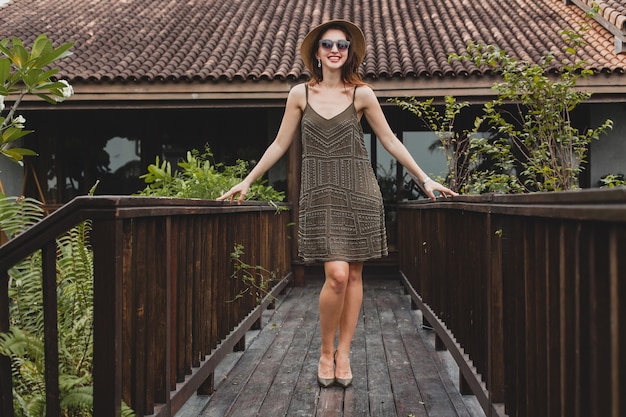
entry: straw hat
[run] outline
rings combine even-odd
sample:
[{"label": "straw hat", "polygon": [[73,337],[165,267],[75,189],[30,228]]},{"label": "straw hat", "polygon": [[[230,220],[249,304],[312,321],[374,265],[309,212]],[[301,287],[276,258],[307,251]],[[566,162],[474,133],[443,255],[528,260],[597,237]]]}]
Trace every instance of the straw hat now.
[{"label": "straw hat", "polygon": [[364,34],[360,28],[350,21],[337,19],[326,22],[316,27],[309,32],[304,39],[301,45],[301,57],[306,67],[313,73],[314,68],[312,49],[317,47],[317,42],[322,33],[328,28],[334,26],[339,26],[345,29],[349,36],[350,47],[357,59],[357,65],[361,64],[365,56],[366,47]]}]

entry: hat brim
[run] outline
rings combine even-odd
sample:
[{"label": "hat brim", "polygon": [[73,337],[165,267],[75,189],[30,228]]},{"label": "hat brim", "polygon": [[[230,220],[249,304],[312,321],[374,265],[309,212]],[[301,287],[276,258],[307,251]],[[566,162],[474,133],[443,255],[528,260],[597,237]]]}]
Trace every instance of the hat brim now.
[{"label": "hat brim", "polygon": [[339,26],[345,29],[349,36],[350,44],[350,48],[356,57],[359,66],[365,57],[365,52],[366,48],[364,35],[362,31],[358,26],[351,22],[346,20],[336,19],[321,24],[311,30],[305,37],[300,47],[301,59],[312,74],[314,70],[314,64],[312,61],[312,48],[317,47],[316,42],[321,35],[328,27]]}]

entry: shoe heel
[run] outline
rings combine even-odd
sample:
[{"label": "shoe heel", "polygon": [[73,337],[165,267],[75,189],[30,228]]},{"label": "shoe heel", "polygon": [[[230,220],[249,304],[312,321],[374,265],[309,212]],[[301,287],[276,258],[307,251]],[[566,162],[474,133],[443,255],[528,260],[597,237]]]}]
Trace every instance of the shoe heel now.
[{"label": "shoe heel", "polygon": [[[343,388],[346,388],[352,384],[352,382],[353,378],[335,378],[335,383]],[[335,350],[334,356],[335,364],[336,362],[337,350],[336,352]]]}]

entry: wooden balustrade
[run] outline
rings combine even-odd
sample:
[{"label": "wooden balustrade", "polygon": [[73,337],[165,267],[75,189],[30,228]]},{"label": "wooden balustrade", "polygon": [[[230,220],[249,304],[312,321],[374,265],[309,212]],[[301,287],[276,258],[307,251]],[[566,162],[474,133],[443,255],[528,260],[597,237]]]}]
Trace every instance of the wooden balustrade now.
[{"label": "wooden balustrade", "polygon": [[618,189],[507,196],[462,196],[449,201],[403,203],[398,209],[400,268],[414,302],[437,332],[439,345],[447,347],[458,362],[464,379],[462,386],[471,388],[488,415],[534,416],[626,416],[626,240],[626,190]]},{"label": "wooden balustrade", "polygon": [[[56,299],[55,239],[86,218],[92,221],[91,243],[94,254],[94,417],[119,416],[122,398],[139,415],[172,416],[195,391],[212,392],[214,368],[228,352],[245,346],[244,333],[259,322],[262,311],[271,302],[271,298],[245,289],[250,287],[240,279],[232,279],[234,267],[230,256],[236,243],[243,245],[245,252],[241,259],[253,266],[259,265],[277,274],[266,290],[275,296],[291,279],[290,212],[278,212],[267,204],[247,203],[239,206],[213,201],[127,197],[79,197],[53,213],[28,231],[0,247],[0,332],[9,329],[8,269],[37,250],[43,250],[43,276],[46,360],[47,416],[58,416],[59,404]],[[0,356],[0,415],[13,416],[12,393],[9,358]]]}]

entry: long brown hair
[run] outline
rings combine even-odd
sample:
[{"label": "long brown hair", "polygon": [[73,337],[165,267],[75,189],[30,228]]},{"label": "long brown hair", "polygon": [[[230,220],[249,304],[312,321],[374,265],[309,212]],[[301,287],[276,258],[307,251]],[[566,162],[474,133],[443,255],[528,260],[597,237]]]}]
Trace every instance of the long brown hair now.
[{"label": "long brown hair", "polygon": [[[357,86],[369,85],[364,82],[359,71],[359,65],[357,56],[354,53],[352,48],[348,48],[348,56],[345,63],[342,68],[342,81],[346,84]],[[315,63],[317,59],[315,56],[319,46],[319,42],[328,30],[335,29],[342,31],[348,41],[352,41],[350,34],[341,24],[334,24],[325,28],[325,30],[318,35],[309,53],[311,58],[311,62]],[[323,78],[322,68],[315,65],[314,64],[311,73],[312,78],[309,82],[310,85],[315,85],[320,83]]]}]

